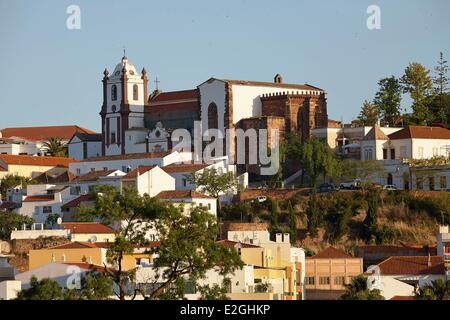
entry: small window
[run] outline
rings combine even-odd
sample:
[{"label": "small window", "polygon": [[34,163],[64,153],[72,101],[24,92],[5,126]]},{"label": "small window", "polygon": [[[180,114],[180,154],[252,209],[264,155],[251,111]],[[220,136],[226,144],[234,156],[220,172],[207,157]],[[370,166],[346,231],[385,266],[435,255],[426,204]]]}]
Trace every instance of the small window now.
[{"label": "small window", "polygon": [[116,143],[116,134],[117,133],[113,132],[111,134],[111,142],[112,144]]},{"label": "small window", "polygon": [[106,171],[108,170],[108,167],[103,167],[103,170]]},{"label": "small window", "polygon": [[52,213],[52,206],[43,206],[43,213],[45,214]]},{"label": "small window", "polygon": [[184,187],[186,187],[187,183],[187,181],[184,177],[182,181]]},{"label": "small window", "polygon": [[319,277],[319,284],[322,285],[330,285],[330,277]]},{"label": "small window", "polygon": [[439,155],[438,148],[437,147],[433,147],[432,152],[433,152],[433,156],[438,156]]},{"label": "small window", "polygon": [[424,149],[423,147],[419,147],[418,150],[418,158],[421,158],[419,159],[423,158],[424,154]]},{"label": "small window", "polygon": [[95,168],[91,168],[90,170],[91,172],[95,172]]},{"label": "small window", "polygon": [[76,171],[77,176],[81,175],[81,169],[79,168],[77,168]]},{"label": "small window", "polygon": [[209,202],[208,205],[207,205],[209,210],[211,210],[211,204]]},{"label": "small window", "polygon": [[383,160],[386,160],[387,158],[387,149],[383,149]]},{"label": "small window", "polygon": [[434,191],[435,189],[435,180],[433,176],[430,176],[429,179],[429,190]]},{"label": "small window", "polygon": [[315,285],[315,277],[306,277],[305,282],[306,280],[306,285]]},{"label": "small window", "polygon": [[406,146],[401,146],[400,148],[400,152],[401,158],[407,158],[406,150]]},{"label": "small window", "polygon": [[416,180],[417,188],[418,190],[422,190],[423,188],[423,178],[421,177],[417,177]]},{"label": "small window", "polygon": [[447,187],[447,177],[445,176],[441,176],[440,179],[440,189],[446,189]]},{"label": "small window", "polygon": [[138,100],[138,86],[139,85],[135,84],[133,86],[133,100]]},{"label": "small window", "polygon": [[395,148],[391,148],[390,151],[390,157],[392,160],[396,159]]},{"label": "small window", "polygon": [[117,100],[117,87],[116,85],[112,85],[111,90],[111,100],[113,101]]},{"label": "small window", "polygon": [[343,276],[336,276],[335,279],[334,283],[336,284],[334,285],[341,285],[341,286],[345,284],[345,277]]}]

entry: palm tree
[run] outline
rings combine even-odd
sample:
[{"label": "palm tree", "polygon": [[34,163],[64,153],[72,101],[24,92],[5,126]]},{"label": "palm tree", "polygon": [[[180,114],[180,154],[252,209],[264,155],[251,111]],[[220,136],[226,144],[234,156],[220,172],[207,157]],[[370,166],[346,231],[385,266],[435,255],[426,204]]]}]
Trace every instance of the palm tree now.
[{"label": "palm tree", "polygon": [[339,298],[342,300],[383,300],[385,299],[381,294],[380,290],[376,289],[371,290],[368,288],[367,277],[362,275],[361,275],[352,279],[351,283],[345,285],[345,293]]},{"label": "palm tree", "polygon": [[438,280],[433,281],[429,284],[427,284],[417,290],[415,294],[416,299],[421,300],[450,300],[450,280],[436,279]]},{"label": "palm tree", "polygon": [[42,147],[46,154],[46,155],[55,156],[59,156],[66,157],[67,155],[67,145],[63,142],[61,138],[57,137],[50,137],[48,140],[43,143]]}]

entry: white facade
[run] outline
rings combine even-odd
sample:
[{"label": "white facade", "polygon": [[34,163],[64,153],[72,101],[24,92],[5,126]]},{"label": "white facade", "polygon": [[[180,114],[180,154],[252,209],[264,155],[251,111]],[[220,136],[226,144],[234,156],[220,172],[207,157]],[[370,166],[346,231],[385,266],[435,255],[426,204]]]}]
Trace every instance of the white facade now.
[{"label": "white facade", "polygon": [[[146,171],[141,174],[140,175],[138,171],[136,177],[130,178],[125,177],[122,179],[123,183],[123,187],[127,185],[135,188],[142,197],[145,194],[147,194],[151,197],[155,196],[162,191],[171,190],[175,190],[175,179],[159,167],[156,166],[151,169]],[[139,171],[139,169],[136,170]]]},{"label": "white facade", "polygon": [[0,143],[0,154],[22,155],[37,155],[41,153],[41,151],[37,146],[36,144],[29,142],[12,142],[8,143]]},{"label": "white facade", "polygon": [[217,217],[217,200],[214,198],[198,198],[194,197],[190,198],[174,198],[168,199],[162,199],[165,201],[172,202],[175,206],[183,208],[183,213],[188,215],[193,208],[201,206],[201,207],[205,207],[209,210],[207,211],[216,217]]},{"label": "white facade", "polygon": [[94,180],[88,181],[84,181],[76,179],[68,184],[70,191],[71,195],[77,195],[75,196],[87,194],[91,191],[94,186],[102,185],[106,185],[115,187],[116,189],[120,190],[121,186],[121,180],[125,173],[120,170],[116,170],[112,172],[98,178]]},{"label": "white facade", "polygon": [[256,245],[260,245],[263,241],[265,243],[270,242],[270,234],[268,230],[241,230],[237,231],[228,231],[227,234],[227,239],[232,241],[239,242],[248,243]]},{"label": "white facade", "polygon": [[20,293],[21,289],[21,281],[13,280],[8,280],[0,282],[0,300],[12,300],[16,298],[19,291]]},{"label": "white facade", "polygon": [[82,141],[78,136],[74,136],[68,144],[68,156],[77,160],[81,160],[92,157],[97,157],[102,155],[102,141]]}]

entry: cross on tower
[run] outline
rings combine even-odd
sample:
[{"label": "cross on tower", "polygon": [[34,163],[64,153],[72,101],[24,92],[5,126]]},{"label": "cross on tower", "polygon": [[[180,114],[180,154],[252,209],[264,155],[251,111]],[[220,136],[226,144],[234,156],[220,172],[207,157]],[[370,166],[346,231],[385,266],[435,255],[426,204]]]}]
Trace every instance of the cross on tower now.
[{"label": "cross on tower", "polygon": [[156,89],[158,92],[159,88],[158,90],[158,85],[160,82],[157,77],[156,75],[155,80],[154,82],[156,86]]}]

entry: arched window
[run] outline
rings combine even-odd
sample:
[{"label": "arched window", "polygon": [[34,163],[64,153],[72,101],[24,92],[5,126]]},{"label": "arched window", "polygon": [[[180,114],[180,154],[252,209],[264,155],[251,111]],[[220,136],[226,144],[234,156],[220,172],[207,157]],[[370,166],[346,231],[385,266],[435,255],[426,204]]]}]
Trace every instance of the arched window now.
[{"label": "arched window", "polygon": [[111,90],[111,100],[113,101],[117,100],[117,87],[116,85],[112,85]]},{"label": "arched window", "polygon": [[211,103],[208,107],[208,129],[218,129],[218,116],[217,107],[215,103]]},{"label": "arched window", "polygon": [[133,100],[138,100],[138,86],[139,85],[135,84],[133,86]]}]

